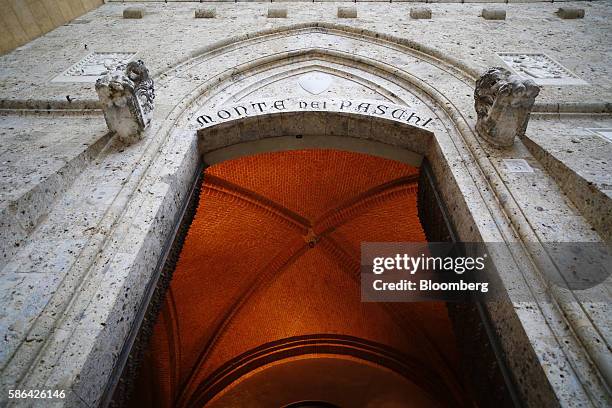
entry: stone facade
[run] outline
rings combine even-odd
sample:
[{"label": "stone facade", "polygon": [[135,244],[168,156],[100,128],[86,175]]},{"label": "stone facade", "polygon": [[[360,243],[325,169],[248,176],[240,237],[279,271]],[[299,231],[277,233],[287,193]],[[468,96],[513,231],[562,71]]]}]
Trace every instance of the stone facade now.
[{"label": "stone facade", "polygon": [[[347,149],[419,162],[427,158],[461,240],[515,243],[494,259],[509,300],[487,307],[526,406],[608,406],[610,375],[609,280],[584,291],[551,286],[546,274],[555,268],[554,258],[541,247],[545,242],[610,242],[612,219],[612,144],[589,129],[611,129],[612,78],[608,35],[612,6],[609,1],[566,3],[570,7],[587,9],[583,19],[557,18],[558,3],[499,4],[507,13],[504,21],[489,21],[481,18],[482,4],[430,3],[431,19],[410,19],[413,2],[356,4],[357,18],[338,18],[338,8],[346,3],[283,3],[287,18],[269,18],[270,3],[215,3],[215,19],[195,19],[200,3],[142,2],[145,12],[142,19],[122,19],[124,4],[111,1],[81,17],[88,23],[64,25],[0,58],[0,124],[1,156],[0,225],[1,382],[0,405],[7,402],[6,389],[66,389],[66,398],[53,404],[68,407],[95,407],[108,400],[156,282],[159,264],[202,161],[209,163],[256,152],[322,146]],[[103,107],[96,94],[95,76],[70,69],[94,52],[145,61],[155,85],[155,105],[148,128],[144,119],[139,139],[127,144],[108,130]],[[478,123],[482,113],[474,110],[475,83],[488,68],[503,65],[522,80],[532,80],[541,87],[525,130],[524,117],[511,125],[519,137],[504,150],[484,142]],[[524,160],[532,172],[512,172],[507,160]],[[108,70],[103,61],[92,69]]]}]

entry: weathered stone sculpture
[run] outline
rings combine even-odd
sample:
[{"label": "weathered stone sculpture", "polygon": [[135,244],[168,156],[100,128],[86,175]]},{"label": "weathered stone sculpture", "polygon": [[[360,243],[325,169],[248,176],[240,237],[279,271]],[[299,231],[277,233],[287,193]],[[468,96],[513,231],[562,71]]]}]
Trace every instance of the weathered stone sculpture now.
[{"label": "weathered stone sculpture", "polygon": [[496,146],[505,147],[512,145],[516,136],[521,136],[525,133],[529,119],[529,115],[540,89],[533,80],[523,78],[510,72],[508,69],[499,68],[491,68],[480,77],[476,83],[475,94],[475,107],[477,114],[476,130],[481,137]]},{"label": "weathered stone sculpture", "polygon": [[138,60],[117,67],[98,79],[95,87],[103,107],[105,119],[109,129],[117,134],[121,140],[127,143],[132,143],[142,138],[142,134],[150,122],[154,105],[154,84],[142,60]]}]

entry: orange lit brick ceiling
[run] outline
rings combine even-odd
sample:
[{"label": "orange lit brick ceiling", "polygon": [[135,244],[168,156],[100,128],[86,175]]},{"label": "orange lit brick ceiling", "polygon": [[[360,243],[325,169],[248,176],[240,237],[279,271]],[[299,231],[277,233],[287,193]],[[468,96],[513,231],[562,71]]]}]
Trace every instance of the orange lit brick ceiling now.
[{"label": "orange lit brick ceiling", "polygon": [[265,343],[293,336],[323,333],[349,335],[388,345],[425,364],[443,378],[447,387],[460,394],[460,388],[455,378],[456,356],[450,324],[444,305],[434,303],[420,304],[385,305],[360,302],[359,279],[359,250],[361,241],[424,241],[425,237],[417,215],[416,195],[419,169],[394,161],[368,155],[332,150],[303,150],[261,154],[224,162],[207,169],[196,215],[188,233],[162,312],[155,328],[141,382],[147,383],[155,406],[185,406],[195,388],[215,370],[234,357]]}]

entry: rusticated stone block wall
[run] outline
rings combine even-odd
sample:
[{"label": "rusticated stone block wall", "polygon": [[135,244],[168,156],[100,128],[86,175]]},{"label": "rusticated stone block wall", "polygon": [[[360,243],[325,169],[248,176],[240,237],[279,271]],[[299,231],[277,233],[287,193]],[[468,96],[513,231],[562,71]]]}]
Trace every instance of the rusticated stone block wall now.
[{"label": "rusticated stone block wall", "polygon": [[104,3],[104,0],[0,0],[0,54],[6,53],[80,16]]}]

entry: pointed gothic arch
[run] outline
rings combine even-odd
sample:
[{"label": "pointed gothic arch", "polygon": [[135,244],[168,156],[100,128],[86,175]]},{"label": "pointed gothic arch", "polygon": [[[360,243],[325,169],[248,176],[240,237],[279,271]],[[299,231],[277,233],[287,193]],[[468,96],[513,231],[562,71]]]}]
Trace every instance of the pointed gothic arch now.
[{"label": "pointed gothic arch", "polygon": [[[548,288],[541,270],[550,267],[550,260],[539,250],[537,237],[489,158],[490,148],[482,144],[473,131],[472,104],[472,80],[478,75],[443,54],[416,42],[333,24],[304,24],[245,35],[201,50],[174,67],[156,74],[157,90],[169,104],[159,106],[137,156],[125,160],[134,170],[107,219],[108,237],[101,239],[99,255],[83,273],[75,278],[83,292],[65,290],[71,297],[65,309],[49,311],[54,315],[89,313],[105,323],[105,328],[77,327],[87,333],[77,351],[79,358],[49,374],[45,383],[70,387],[93,404],[110,398],[159,279],[161,266],[182,219],[184,206],[193,187],[201,156],[196,135],[198,127],[193,121],[199,111],[223,105],[232,94],[231,87],[244,88],[248,79],[300,60],[335,60],[362,72],[364,77],[389,84],[388,94],[403,90],[419,99],[441,121],[423,145],[416,136],[388,145],[423,153],[430,161],[433,175],[440,183],[437,191],[455,221],[460,239],[520,243],[499,263],[501,276],[507,281],[518,282],[518,290],[509,294],[510,302],[489,309],[503,349],[510,357],[510,369],[524,376],[520,388],[528,402],[534,405],[555,404],[558,394],[596,403],[606,400],[605,380],[591,371],[606,373],[606,354],[590,340],[588,349],[579,344],[584,337],[602,338],[597,328],[603,318],[582,307],[580,302],[558,302],[562,295],[574,299],[574,293],[562,293]],[[29,346],[18,349],[14,361],[20,384],[40,384],[35,365],[46,360],[50,351],[75,352],[62,336],[76,330],[59,322],[54,333],[45,320],[35,328],[50,333],[34,354]],[[346,120],[368,123],[370,135],[374,124],[383,126],[401,137],[415,129],[355,111]],[[215,150],[241,144],[243,125],[249,121],[243,118],[233,127],[235,139],[222,140]],[[540,362],[553,357],[564,370],[561,381],[556,373],[544,372]],[[313,108],[306,114],[313,118],[343,117]],[[127,313],[123,298],[128,289],[132,293]],[[105,296],[105,303],[91,302],[94,293]],[[513,304],[517,292],[528,299],[522,304]],[[331,38],[343,50],[337,51],[325,45]],[[562,353],[552,357],[548,354],[552,343]],[[274,121],[248,119],[264,125],[271,125]],[[544,302],[537,300],[532,293],[544,293]],[[59,287],[59,292],[70,287],[68,280]],[[96,372],[90,378],[80,374]]]}]

